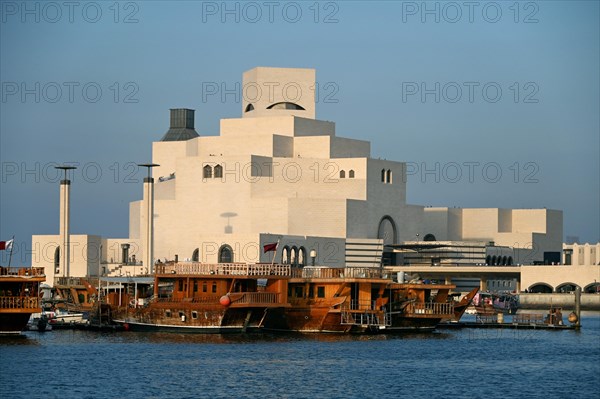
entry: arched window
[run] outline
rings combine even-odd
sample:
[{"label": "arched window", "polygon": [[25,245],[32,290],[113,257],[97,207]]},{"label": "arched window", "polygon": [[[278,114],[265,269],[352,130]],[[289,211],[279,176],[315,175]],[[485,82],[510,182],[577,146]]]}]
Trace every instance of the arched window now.
[{"label": "arched window", "polygon": [[578,286],[577,284],[571,283],[564,283],[556,287],[556,292],[561,293],[569,293],[575,291]]},{"label": "arched window", "polygon": [[341,170],[339,174],[340,178],[345,178],[345,171],[343,170]]},{"label": "arched window", "polygon": [[245,112],[247,112],[251,111],[255,109],[253,105],[254,104],[249,103],[251,104],[248,104],[245,110]]},{"label": "arched window", "polygon": [[233,251],[231,247],[232,246],[230,246],[226,244],[221,246],[219,250],[218,262],[221,263],[232,263],[234,259]]},{"label": "arched window", "polygon": [[509,256],[507,260],[507,265],[511,266],[512,264],[513,266],[513,260],[512,256]]},{"label": "arched window", "polygon": [[220,165],[216,165],[214,168],[214,177],[217,178],[222,178],[223,176],[223,167]]},{"label": "arched window", "polygon": [[296,246],[292,246],[290,253],[290,264],[294,266],[297,266],[298,262],[298,257],[297,259],[298,251],[298,250]]},{"label": "arched window", "polygon": [[192,261],[195,262],[199,262],[199,248],[196,248],[193,252],[192,257]]},{"label": "arched window", "polygon": [[423,241],[436,241],[436,236],[430,233],[429,233],[424,236]]},{"label": "arched window", "polygon": [[584,288],[583,292],[588,293],[600,293],[600,283],[596,282],[588,285]]},{"label": "arched window", "polygon": [[381,172],[381,182],[384,182],[385,184],[386,173],[385,169],[382,169]]},{"label": "arched window", "polygon": [[355,176],[355,172],[354,170],[350,170],[349,173],[349,178],[354,178]]},{"label": "arched window", "polygon": [[486,265],[491,265],[492,260],[491,255],[487,255],[486,258]]},{"label": "arched window", "polygon": [[392,184],[390,183],[392,183],[392,172],[389,168],[386,173],[386,183]]},{"label": "arched window", "polygon": [[203,169],[203,178],[212,178],[212,167],[209,165],[205,165]]},{"label": "arched window", "polygon": [[497,258],[494,254],[494,256],[492,256],[491,265],[496,265],[497,263]]},{"label": "arched window", "polygon": [[284,246],[282,250],[282,264],[288,264],[289,262],[289,251],[290,251],[288,246]]},{"label": "arched window", "polygon": [[305,110],[303,107],[297,104],[289,102],[280,102],[273,104],[266,108],[269,109],[276,109],[295,110]]},{"label": "arched window", "polygon": [[541,283],[536,283],[531,285],[529,288],[529,292],[532,293],[552,293],[553,291],[553,287],[545,283],[539,282]]},{"label": "arched window", "polygon": [[506,265],[507,263],[507,258],[508,257],[504,256],[502,258],[502,265]]},{"label": "arched window", "polygon": [[390,216],[386,215],[380,220],[378,228],[378,238],[383,240],[384,245],[395,244],[397,243],[397,233],[396,224]]},{"label": "arched window", "polygon": [[58,247],[55,249],[54,256],[54,260],[55,274],[59,274],[60,272],[60,247]]},{"label": "arched window", "polygon": [[304,267],[306,264],[306,251],[305,247],[301,247],[299,248],[298,257],[298,265],[302,267]]}]

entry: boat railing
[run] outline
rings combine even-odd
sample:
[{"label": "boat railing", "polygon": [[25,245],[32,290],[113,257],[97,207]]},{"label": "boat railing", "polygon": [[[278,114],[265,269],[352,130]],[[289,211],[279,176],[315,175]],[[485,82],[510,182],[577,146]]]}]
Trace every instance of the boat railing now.
[{"label": "boat railing", "polygon": [[540,314],[526,314],[520,313],[522,314],[517,314],[513,316],[513,320],[512,318],[513,323],[530,324],[543,324],[544,322],[544,315]]},{"label": "boat railing", "polygon": [[233,301],[232,304],[275,304],[280,303],[280,299],[281,297],[280,293],[268,292],[246,292],[242,294],[240,298]]},{"label": "boat railing", "polygon": [[40,308],[40,300],[36,297],[31,297],[9,296],[0,296],[0,309],[35,309]]},{"label": "boat railing", "polygon": [[84,277],[57,277],[55,285],[60,286],[86,286],[88,283],[96,287],[98,286],[98,278],[96,277],[82,278]]},{"label": "boat railing", "polygon": [[[275,304],[280,303],[281,295],[280,293],[268,292],[238,292],[230,294],[232,298],[232,304]],[[215,295],[209,296],[176,298],[178,297],[160,297],[156,298],[156,302],[161,303],[182,303],[205,304],[212,304],[219,303],[221,296]]]},{"label": "boat railing", "polygon": [[186,297],[186,298],[163,297],[159,297],[155,299],[156,302],[163,303],[186,303],[184,302],[191,303],[201,303],[205,304],[212,303],[219,303],[220,296],[211,295],[213,296],[194,297],[190,298]]},{"label": "boat railing", "polygon": [[368,310],[376,310],[376,301],[364,300],[362,301],[347,301],[342,305],[342,309],[347,310],[359,311]]},{"label": "boat railing", "polygon": [[376,327],[391,326],[391,319],[389,314],[384,306],[378,306],[378,301],[374,300],[354,300],[352,301],[346,301],[341,307],[341,323],[347,325],[356,325]]},{"label": "boat railing", "polygon": [[356,325],[376,327],[391,326],[391,319],[388,314],[382,313],[370,313],[372,312],[357,313],[341,312],[341,324],[346,325]]},{"label": "boat railing", "polygon": [[351,305],[350,307],[342,307],[340,314],[341,318],[341,324],[348,325],[356,325],[376,327],[391,326],[391,318],[388,312],[368,308],[360,309],[351,309]]},{"label": "boat railing", "polygon": [[476,317],[476,323],[487,324],[493,323],[497,323],[498,322],[498,318],[497,314],[487,314],[489,315],[483,314],[477,314]]},{"label": "boat railing", "polygon": [[0,276],[45,276],[45,272],[43,267],[0,267]]},{"label": "boat railing", "polygon": [[338,268],[316,267],[295,268],[293,277],[310,278],[335,279],[340,278],[381,278],[381,272],[379,268],[367,267],[352,267]]},{"label": "boat railing", "polygon": [[243,263],[221,263],[213,264],[194,262],[181,263],[156,265],[156,270],[158,274],[174,274],[207,275],[241,275],[264,276],[289,276],[291,273],[291,265],[264,263],[257,263],[253,264]]},{"label": "boat railing", "polygon": [[344,278],[381,278],[381,272],[379,268],[367,267],[347,267],[343,268],[327,267],[314,267],[310,266],[302,267],[298,267],[288,264],[254,263],[215,263],[217,264],[194,262],[159,264],[155,266],[157,274],[211,275],[277,276],[297,278],[343,279]]},{"label": "boat railing", "polygon": [[453,315],[454,311],[454,305],[451,303],[429,303],[413,302],[407,306],[407,312],[414,314],[423,314],[432,315],[430,314],[439,315]]}]

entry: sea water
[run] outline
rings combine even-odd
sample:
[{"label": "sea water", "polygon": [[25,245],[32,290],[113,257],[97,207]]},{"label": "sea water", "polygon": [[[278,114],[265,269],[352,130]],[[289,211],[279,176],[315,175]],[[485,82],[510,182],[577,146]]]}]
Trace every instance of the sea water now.
[{"label": "sea water", "polygon": [[103,333],[74,330],[59,330],[45,333],[27,332],[18,337],[0,339],[0,398],[327,398],[534,398],[600,398],[600,313],[586,313],[582,318],[583,328],[579,331],[469,329],[437,331],[433,333],[365,336],[274,334],[226,335],[200,335],[165,333]]}]

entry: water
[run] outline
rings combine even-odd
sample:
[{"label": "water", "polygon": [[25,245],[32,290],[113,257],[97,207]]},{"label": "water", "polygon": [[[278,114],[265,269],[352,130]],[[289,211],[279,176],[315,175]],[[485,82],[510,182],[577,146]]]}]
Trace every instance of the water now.
[{"label": "water", "polygon": [[600,313],[587,313],[582,319],[582,331],[504,330],[445,330],[434,333],[392,336],[288,335],[195,335],[152,333],[104,333],[64,330],[44,333],[28,332],[22,337],[0,339],[0,398],[256,398],[420,398],[588,397],[599,398],[600,386]]}]

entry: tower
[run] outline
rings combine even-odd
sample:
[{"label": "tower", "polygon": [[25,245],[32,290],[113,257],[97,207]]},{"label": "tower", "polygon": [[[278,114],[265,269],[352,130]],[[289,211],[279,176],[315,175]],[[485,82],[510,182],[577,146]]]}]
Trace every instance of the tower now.
[{"label": "tower", "polygon": [[242,100],[242,114],[244,118],[253,117],[293,115],[306,118],[315,119],[316,115],[315,101],[317,88],[316,79],[316,73],[314,69],[287,68],[257,67],[243,73]]},{"label": "tower", "polygon": [[60,181],[60,197],[59,201],[60,213],[59,231],[61,252],[60,255],[60,274],[64,277],[70,277],[70,186],[71,182],[68,178],[68,171],[76,168],[72,166],[58,166],[54,168],[64,171],[64,179]]}]

